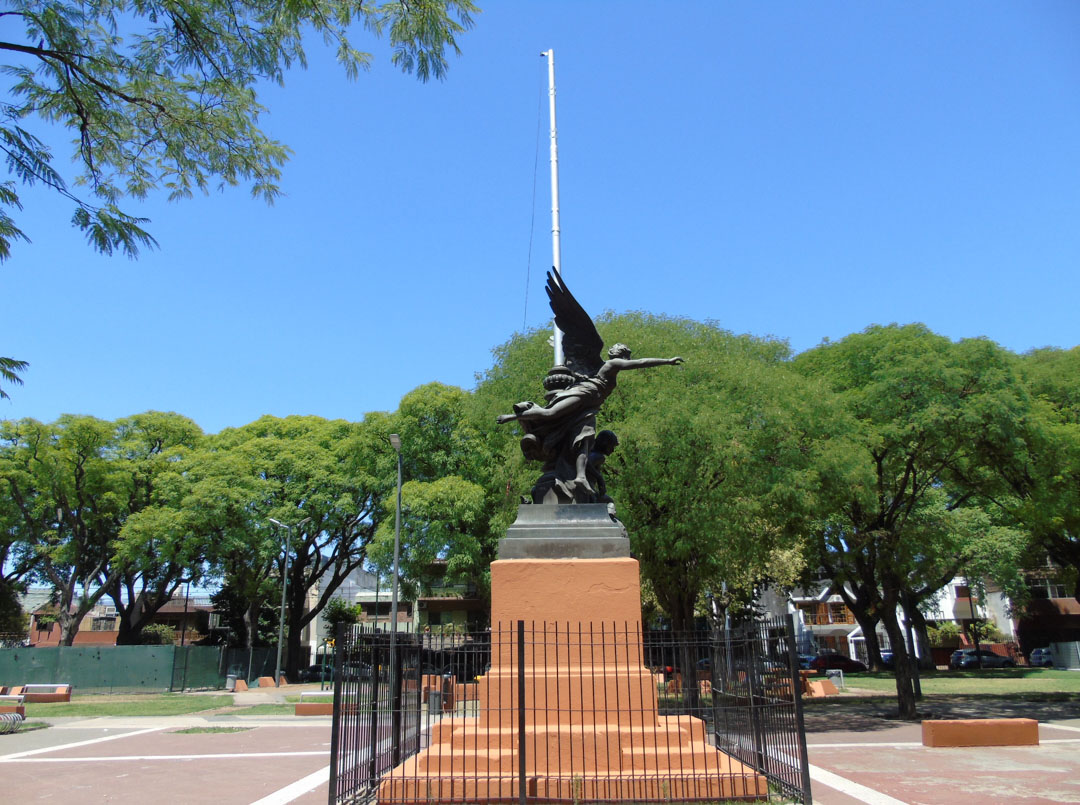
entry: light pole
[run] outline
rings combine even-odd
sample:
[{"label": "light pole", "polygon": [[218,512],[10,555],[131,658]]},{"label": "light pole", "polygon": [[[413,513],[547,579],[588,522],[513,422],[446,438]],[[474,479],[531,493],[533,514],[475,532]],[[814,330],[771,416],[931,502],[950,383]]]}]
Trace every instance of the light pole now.
[{"label": "light pole", "polygon": [[308,516],[293,526],[288,526],[273,518],[268,518],[270,522],[285,530],[286,536],[284,551],[284,565],[282,577],[283,585],[279,618],[279,630],[274,682],[276,686],[280,684],[280,678],[283,637],[284,618],[285,614],[289,556],[292,528],[298,528],[311,520]]},{"label": "light pole", "polygon": [[395,516],[395,532],[393,566],[392,600],[391,613],[391,635],[390,639],[391,655],[393,657],[396,639],[398,609],[400,540],[402,485],[402,465],[401,440],[399,435],[395,433],[389,436],[392,445],[397,455],[397,492]]}]

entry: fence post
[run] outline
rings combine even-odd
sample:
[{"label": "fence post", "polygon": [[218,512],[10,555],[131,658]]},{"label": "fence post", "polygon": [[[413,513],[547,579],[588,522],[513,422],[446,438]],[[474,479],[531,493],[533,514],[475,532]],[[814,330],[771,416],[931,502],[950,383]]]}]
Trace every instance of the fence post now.
[{"label": "fence post", "polygon": [[719,699],[721,695],[728,696],[726,681],[721,685],[720,665],[721,657],[724,650],[722,640],[730,640],[730,634],[721,631],[718,625],[714,624],[711,635],[710,656],[710,677],[714,743],[718,749],[721,744],[721,728]]},{"label": "fence post", "polygon": [[753,750],[757,763],[757,771],[766,772],[764,739],[762,729],[758,700],[761,695],[760,690],[760,679],[759,675],[761,659],[759,653],[758,636],[755,624],[750,624],[745,628],[748,640],[748,656],[747,679],[750,703],[750,719],[754,745]]},{"label": "fence post", "polygon": [[184,660],[183,675],[181,685],[181,693],[186,689],[186,683],[189,659],[190,657],[191,646],[180,647],[184,655]]},{"label": "fence post", "polygon": [[172,659],[170,671],[170,678],[168,692],[170,693],[175,692],[176,672],[176,668],[178,656],[178,647],[174,645],[172,647]]},{"label": "fence post", "polygon": [[517,620],[517,664],[518,724],[519,785],[519,805],[526,805],[526,729],[525,696],[526,691],[525,680],[525,624],[523,620]]},{"label": "fence post", "polygon": [[812,798],[808,756],[803,709],[801,698],[801,677],[795,643],[795,632],[793,615],[789,612],[786,616],[786,624],[788,632],[789,661],[792,673],[794,709],[797,728],[801,778],[803,793],[803,802],[808,804],[813,802]]},{"label": "fence post", "polygon": [[[333,701],[329,787],[329,805],[335,805],[337,797],[337,781],[339,768],[338,761],[338,755],[341,743],[340,736],[343,726],[342,689],[343,675],[342,660],[345,650],[335,651],[333,679],[334,688]],[[335,646],[344,649],[345,633],[345,623],[339,623],[336,628],[335,635]]]},{"label": "fence post", "polygon": [[391,699],[392,767],[396,767],[400,764],[401,758],[402,728],[402,696],[403,682],[402,678],[403,666],[403,653],[401,644],[395,641],[392,645],[390,663],[392,676]]},{"label": "fence post", "polygon": [[377,778],[377,749],[379,744],[378,729],[378,693],[382,674],[381,647],[377,639],[378,635],[374,633],[372,642],[371,703],[371,713],[369,739],[370,753],[371,752],[368,779],[372,786]]}]

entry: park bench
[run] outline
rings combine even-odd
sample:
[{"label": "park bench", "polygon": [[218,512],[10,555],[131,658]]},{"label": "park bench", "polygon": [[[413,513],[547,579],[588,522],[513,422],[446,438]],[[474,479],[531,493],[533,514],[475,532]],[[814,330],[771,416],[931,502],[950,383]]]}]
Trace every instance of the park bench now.
[{"label": "park bench", "polygon": [[72,688],[71,684],[29,684],[13,687],[9,693],[23,696],[24,703],[39,703],[70,702]]},{"label": "park bench", "polygon": [[294,715],[301,716],[333,715],[333,691],[306,691],[300,693],[300,699],[294,707]]},{"label": "park bench", "polygon": [[21,694],[4,693],[0,695],[0,714],[17,714],[20,716],[25,716],[24,700],[24,696]]}]

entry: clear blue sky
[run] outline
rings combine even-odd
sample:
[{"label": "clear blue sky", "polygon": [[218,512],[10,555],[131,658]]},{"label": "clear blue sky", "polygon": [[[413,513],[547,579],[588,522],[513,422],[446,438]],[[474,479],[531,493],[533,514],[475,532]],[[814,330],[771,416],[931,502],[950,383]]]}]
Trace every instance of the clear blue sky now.
[{"label": "clear blue sky", "polygon": [[434,380],[468,387],[491,362],[490,350],[522,328],[546,321],[542,275],[550,260],[545,48],[556,49],[564,275],[589,312],[642,310],[716,321],[732,331],[783,337],[799,351],[877,323],[921,321],[949,337],[986,336],[1013,350],[1077,345],[1080,251],[1080,4],[1073,2],[769,2],[481,2],[484,8],[444,83],[420,84],[392,69],[384,43],[370,42],[376,67],[351,84],[316,44],[309,69],[264,92],[268,129],[296,151],[284,174],[285,197],[269,208],[239,188],[186,202],[130,204],[127,211],[148,216],[161,248],[134,261],[97,256],[68,225],[69,207],[41,193],[27,193],[21,222],[33,241],[0,268],[4,291],[0,353],[31,361],[25,384],[0,403],[0,417],[52,420],[62,413],[84,413],[110,419],[149,409],[176,410],[212,432],[269,414],[313,414],[357,420],[371,410],[390,410],[413,387]]}]

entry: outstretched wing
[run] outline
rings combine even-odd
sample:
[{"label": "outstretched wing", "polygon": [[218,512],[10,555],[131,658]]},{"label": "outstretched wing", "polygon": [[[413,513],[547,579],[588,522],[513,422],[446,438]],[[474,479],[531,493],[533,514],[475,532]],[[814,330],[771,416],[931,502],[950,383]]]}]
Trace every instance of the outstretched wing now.
[{"label": "outstretched wing", "polygon": [[548,271],[546,290],[555,318],[555,323],[563,334],[562,343],[565,363],[572,371],[589,376],[594,376],[603,364],[602,354],[603,342],[590,317],[570,292],[559,274]]}]

